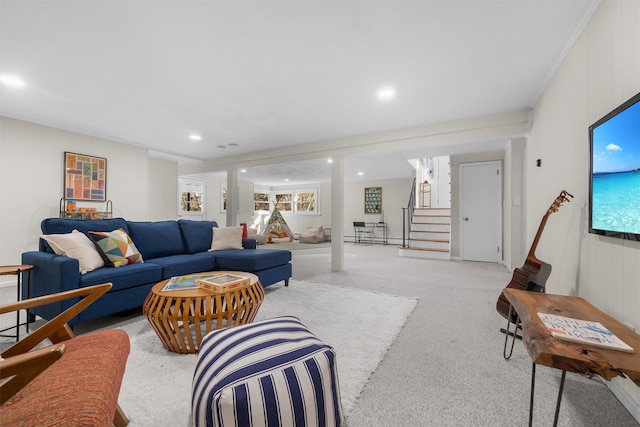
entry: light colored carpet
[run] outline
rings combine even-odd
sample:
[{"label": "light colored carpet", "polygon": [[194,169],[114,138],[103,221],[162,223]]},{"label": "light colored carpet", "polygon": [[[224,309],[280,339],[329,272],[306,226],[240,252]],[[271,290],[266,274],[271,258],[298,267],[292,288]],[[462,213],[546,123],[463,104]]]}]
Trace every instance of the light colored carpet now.
[{"label": "light colored carpet", "polygon": [[[499,264],[472,262],[425,260],[398,257],[398,246],[345,244],[344,271],[333,273],[330,247],[293,251],[294,279],[417,298],[419,302],[382,360],[371,375],[346,420],[348,427],[448,426],[499,427],[525,426],[528,420],[531,362],[522,343],[516,343],[514,357],[508,362],[502,358],[503,335],[497,330],[504,325],[504,319],[496,313],[495,304],[500,291],[511,280],[512,274]],[[600,381],[586,379],[576,374],[567,374],[558,426],[573,427],[639,427],[640,414],[635,419]],[[560,371],[539,366],[537,372],[534,426],[552,425]],[[136,414],[138,397],[120,398],[121,405],[132,415]],[[15,301],[15,287],[0,288],[0,302]],[[164,399],[156,398],[154,410],[160,413],[170,412],[175,403],[167,404]],[[168,375],[167,370],[152,364],[145,368],[151,378]],[[187,392],[174,388],[172,402],[188,398],[191,378],[189,374]],[[165,394],[159,386],[151,385],[145,393],[160,396]],[[329,311],[325,323],[340,320],[328,306],[322,308]],[[268,288],[278,296],[288,289],[279,284]],[[116,316],[104,320],[103,326],[124,321]],[[166,381],[178,383],[185,380],[177,373]],[[359,325],[344,320],[340,324],[349,330]],[[165,352],[159,342],[152,341],[154,351]],[[75,330],[79,333],[88,330],[81,323]],[[189,356],[178,356],[181,362],[188,363]],[[628,392],[637,395],[640,389],[633,387]],[[148,426],[171,425],[162,421]],[[379,324],[372,321],[370,328],[376,328]],[[265,315],[267,308],[263,305],[261,315]],[[12,315],[6,322],[16,322]],[[546,290],[554,293],[553,285]]]},{"label": "light colored carpet", "polygon": [[331,242],[326,242],[311,244],[313,243],[301,243],[295,239],[294,241],[260,245],[258,245],[258,249],[279,249],[295,251],[295,250],[316,249],[327,248],[331,246]]},{"label": "light colored carpet", "polygon": [[[390,347],[417,303],[416,299],[356,289],[294,280],[288,287],[277,285],[267,288],[266,297],[255,320],[259,320],[282,315],[295,315],[321,339],[334,347],[337,352],[340,386],[344,412],[348,414],[354,407],[357,399],[369,378]],[[196,360],[196,355],[180,355],[166,351],[145,318],[137,317],[109,327],[121,327],[129,333],[132,347],[119,399],[122,408],[131,420],[131,426],[189,426],[191,381]]]}]

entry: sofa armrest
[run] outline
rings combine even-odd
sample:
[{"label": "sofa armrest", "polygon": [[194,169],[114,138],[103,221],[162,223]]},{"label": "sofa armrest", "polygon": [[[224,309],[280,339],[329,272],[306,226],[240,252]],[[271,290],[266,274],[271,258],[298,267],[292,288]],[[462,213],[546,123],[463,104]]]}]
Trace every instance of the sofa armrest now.
[{"label": "sofa armrest", "polygon": [[[30,273],[30,282],[29,297],[41,296],[79,288],[80,284],[80,280],[79,263],[77,259],[43,252],[34,251],[22,253],[22,263],[35,266]],[[27,281],[23,281],[23,296],[26,297],[27,293]]]},{"label": "sofa armrest", "polygon": [[[21,294],[23,299],[49,295],[80,288],[79,260],[68,257],[55,255],[50,253],[33,251],[22,254],[22,264],[29,264],[35,267],[23,276]],[[37,315],[45,319],[51,319],[72,305],[74,301],[59,301],[46,306],[36,307],[29,312],[33,315]]]},{"label": "sofa armrest", "polygon": [[257,247],[257,242],[255,239],[251,238],[243,238],[242,240],[242,244],[244,249],[256,249]]}]

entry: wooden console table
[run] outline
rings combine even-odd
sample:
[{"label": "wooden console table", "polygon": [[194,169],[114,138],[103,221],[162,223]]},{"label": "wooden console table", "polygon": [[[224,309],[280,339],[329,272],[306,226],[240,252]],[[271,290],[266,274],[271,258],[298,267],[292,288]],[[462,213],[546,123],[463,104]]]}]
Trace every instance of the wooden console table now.
[{"label": "wooden console table", "polygon": [[[563,370],[557,402],[554,423],[556,427],[560,407],[565,376],[567,371],[590,377],[598,375],[607,380],[620,376],[629,378],[640,388],[640,336],[620,322],[598,309],[583,298],[525,291],[511,288],[504,288],[503,293],[518,315],[522,326],[522,340],[533,362],[530,405],[529,426],[532,426],[532,418],[536,364]],[[547,313],[584,320],[599,322],[623,341],[634,349],[635,353],[629,353],[569,342],[553,338],[537,315],[538,312]]]}]

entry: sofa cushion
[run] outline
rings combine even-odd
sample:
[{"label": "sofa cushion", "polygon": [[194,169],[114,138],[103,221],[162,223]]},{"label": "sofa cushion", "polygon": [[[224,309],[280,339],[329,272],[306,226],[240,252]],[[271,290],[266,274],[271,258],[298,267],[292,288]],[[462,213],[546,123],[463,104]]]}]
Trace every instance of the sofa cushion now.
[{"label": "sofa cushion", "polygon": [[102,283],[111,282],[113,286],[109,293],[124,289],[136,287],[143,284],[160,282],[163,279],[162,274],[162,266],[151,263],[138,263],[128,265],[118,268],[101,268],[87,273],[87,274],[80,276],[80,287],[84,287]]},{"label": "sofa cushion", "polygon": [[138,222],[130,221],[128,223],[130,236],[145,260],[185,253],[182,237],[177,221]]},{"label": "sofa cushion", "polygon": [[269,249],[246,249],[241,251],[233,250],[215,252],[215,260],[216,268],[241,271],[253,272],[289,263],[291,260],[291,252],[287,250]]},{"label": "sofa cushion", "polygon": [[72,233],[43,235],[42,238],[46,240],[57,255],[65,256],[79,260],[79,270],[82,275],[88,272],[104,266],[104,261],[101,255],[96,248],[93,242],[84,234],[74,229]]},{"label": "sofa cushion", "polygon": [[185,248],[187,253],[194,253],[203,252],[209,250],[211,247],[213,236],[213,228],[218,226],[217,222],[213,221],[198,221],[181,219],[177,221],[180,228]]},{"label": "sofa cushion", "polygon": [[114,231],[104,232],[90,231],[89,235],[91,239],[95,244],[97,248],[104,260],[106,266],[119,267],[126,265],[143,262],[143,258],[127,233],[123,229],[113,230]]},{"label": "sofa cushion", "polygon": [[[75,229],[83,233],[88,236],[88,231],[112,231],[120,228],[129,233],[127,222],[122,218],[112,218],[96,220],[78,220],[59,218],[48,218],[41,221],[41,229],[42,233],[47,235],[52,234],[63,234],[70,233]],[[54,253],[51,247],[44,240],[40,240],[40,250],[45,252]]]},{"label": "sofa cushion", "polygon": [[242,240],[243,230],[243,226],[234,226],[230,227],[213,228],[213,238],[211,244],[211,251],[229,250],[236,249],[243,249]]},{"label": "sofa cushion", "polygon": [[215,264],[214,254],[209,252],[203,252],[195,254],[190,254],[174,255],[166,257],[154,258],[151,262],[162,267],[162,279],[166,279],[175,276],[187,275],[188,274],[214,270]]}]

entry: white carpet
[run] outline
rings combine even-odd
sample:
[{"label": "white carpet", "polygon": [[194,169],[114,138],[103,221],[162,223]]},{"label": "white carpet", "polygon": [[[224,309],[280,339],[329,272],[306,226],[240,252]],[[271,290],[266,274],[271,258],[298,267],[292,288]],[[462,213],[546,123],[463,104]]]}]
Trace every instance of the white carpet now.
[{"label": "white carpet", "polygon": [[[349,414],[368,380],[399,333],[417,303],[417,299],[336,286],[300,281],[291,281],[290,286],[276,285],[266,289],[266,297],[255,320],[259,320],[282,315],[295,315],[316,335],[336,349],[342,402],[345,415]],[[118,325],[128,332],[131,340],[131,350],[119,399],[120,405],[130,419],[132,427],[167,425],[176,426],[188,426],[190,422],[190,400],[191,382],[197,355],[180,355],[166,351],[145,318],[137,318]]]}]

